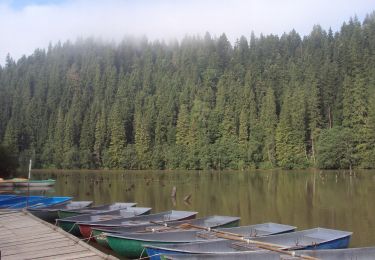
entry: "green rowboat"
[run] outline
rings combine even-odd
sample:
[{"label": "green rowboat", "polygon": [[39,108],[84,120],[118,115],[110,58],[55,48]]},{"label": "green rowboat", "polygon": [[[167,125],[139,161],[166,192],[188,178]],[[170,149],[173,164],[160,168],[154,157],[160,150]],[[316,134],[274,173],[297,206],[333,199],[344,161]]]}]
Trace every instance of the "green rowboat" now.
[{"label": "green rowboat", "polygon": [[[193,225],[206,227],[213,228],[222,228],[237,227],[239,223],[240,217],[222,216],[211,216],[197,219],[177,221],[167,222],[162,222],[157,225],[155,224],[146,224],[137,226],[127,227],[119,227],[114,229],[110,229],[92,228],[93,235],[98,244],[104,247],[110,248],[108,243],[106,233],[139,233],[166,232],[182,230],[182,229],[177,228],[181,225],[189,223]],[[166,223],[167,227],[164,226]]]}]

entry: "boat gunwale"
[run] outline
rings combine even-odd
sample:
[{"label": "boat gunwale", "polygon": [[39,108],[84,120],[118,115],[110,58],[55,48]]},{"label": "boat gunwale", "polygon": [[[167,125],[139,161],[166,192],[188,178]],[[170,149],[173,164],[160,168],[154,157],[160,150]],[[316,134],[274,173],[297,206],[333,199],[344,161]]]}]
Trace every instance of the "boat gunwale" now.
[{"label": "boat gunwale", "polygon": [[[128,208],[122,208],[123,209],[118,209],[107,211],[102,212],[94,214],[89,214],[91,213],[86,214],[82,214],[70,217],[64,218],[60,218],[56,219],[56,223],[57,221],[66,222],[71,222],[79,224],[83,224],[90,223],[90,221],[81,221],[71,220],[70,218],[84,217],[88,216],[92,216],[92,217],[104,215],[110,213],[112,213],[116,211],[124,210],[128,209]],[[130,209],[135,207],[130,207],[129,206],[129,210]],[[149,211],[153,210],[152,209],[151,207]],[[133,217],[137,217],[139,216],[135,216]],[[121,216],[118,217],[121,218]],[[112,215],[115,216],[117,215]],[[147,210],[146,212],[148,212]]]},{"label": "boat gunwale", "polygon": [[[117,210],[122,209],[133,207],[134,207],[138,204],[134,202],[123,202],[125,203],[119,202],[113,202],[115,203],[107,204],[103,204],[91,207],[86,209],[87,210],[102,210],[104,211],[99,213],[108,212],[109,212]],[[88,212],[81,213],[81,210],[86,210],[84,209],[78,209],[66,210],[62,209],[61,211],[63,212],[76,213],[81,215],[94,214],[96,213],[92,213]],[[107,210],[103,207],[107,206],[108,207],[113,206],[116,204],[129,204],[127,207],[114,209],[109,209]],[[99,214],[98,212],[97,214]]]},{"label": "boat gunwale", "polygon": [[[104,223],[92,224],[91,226],[111,227],[118,227],[116,226],[125,227],[130,227],[140,225],[148,224],[151,222],[147,220],[144,221],[144,222],[137,224],[116,224],[112,223],[108,224]],[[172,212],[177,210],[169,210],[171,211],[167,211],[153,214],[142,216],[136,216],[128,218],[123,218],[126,220],[123,222],[129,222],[135,220],[138,218],[148,217],[152,216],[156,216],[161,215],[159,216],[172,215],[166,212]],[[189,215],[183,217],[185,218],[192,217],[197,215],[198,213],[199,212],[187,211],[182,211],[192,213]],[[160,222],[161,224],[165,222],[178,221],[179,219],[175,219],[171,220],[166,220],[162,221],[158,220],[153,222]],[[78,224],[86,224],[85,221],[77,221]],[[113,220],[105,220],[101,222],[111,221]],[[121,219],[121,217],[117,219]],[[102,221],[98,221],[96,222],[100,222]],[[137,218],[136,219],[132,219],[135,218]],[[112,219],[115,220],[117,220],[116,219]],[[180,220],[184,220],[182,219],[180,219]]]}]

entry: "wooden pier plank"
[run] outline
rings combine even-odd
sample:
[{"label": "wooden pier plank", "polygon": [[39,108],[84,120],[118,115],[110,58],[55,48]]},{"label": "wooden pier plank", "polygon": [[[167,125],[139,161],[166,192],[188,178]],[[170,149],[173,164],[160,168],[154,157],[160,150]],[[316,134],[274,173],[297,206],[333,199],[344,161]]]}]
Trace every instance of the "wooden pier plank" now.
[{"label": "wooden pier plank", "polygon": [[107,255],[59,228],[55,226],[45,222],[26,212],[12,212],[0,211],[0,243],[1,259],[7,260],[38,259],[57,259],[61,260],[76,259],[118,259],[112,256]]}]

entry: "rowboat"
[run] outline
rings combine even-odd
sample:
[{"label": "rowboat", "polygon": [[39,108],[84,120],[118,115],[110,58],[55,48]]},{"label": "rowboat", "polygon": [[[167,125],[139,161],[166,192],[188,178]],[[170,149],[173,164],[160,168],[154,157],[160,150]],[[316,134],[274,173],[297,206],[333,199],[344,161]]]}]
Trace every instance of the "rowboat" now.
[{"label": "rowboat", "polygon": [[0,195],[0,201],[2,201],[17,197],[16,195]]},{"label": "rowboat", "polygon": [[0,179],[0,188],[9,187],[13,187],[13,181],[11,180],[3,180],[1,177]]},{"label": "rowboat", "polygon": [[312,229],[286,234],[269,237],[256,238],[255,241],[277,244],[281,245],[285,249],[299,250],[304,249],[304,250],[315,249],[332,249],[347,248],[349,244],[352,232],[321,228]]},{"label": "rowboat", "polygon": [[127,227],[121,227],[114,229],[106,229],[94,228],[92,229],[93,235],[96,241],[101,245],[105,247],[109,247],[106,237],[106,233],[152,233],[159,232],[182,231],[186,228],[186,224],[197,225],[202,226],[207,228],[230,227],[238,226],[240,218],[239,217],[225,216],[211,216],[197,219],[179,221],[165,222],[156,224],[152,223],[135,226]]},{"label": "rowboat", "polygon": [[109,220],[120,219],[118,218],[125,219],[129,219],[135,217],[149,214],[151,210],[151,208],[138,207],[132,207],[125,210],[120,210],[118,215],[111,215],[107,217],[103,219],[103,215],[100,220],[96,220],[88,222],[87,221],[83,222],[78,222],[79,229],[81,234],[84,238],[89,238],[93,236],[91,227],[97,223],[102,221],[105,219],[106,221]]},{"label": "rowboat", "polygon": [[49,206],[41,208],[28,208],[29,212],[43,220],[51,223],[55,223],[55,221],[58,217],[58,211],[63,209],[67,210],[74,209],[80,209],[85,208],[89,206],[94,202],[90,201],[71,201],[66,204]]},{"label": "rowboat", "polygon": [[54,185],[56,181],[52,179],[47,179],[49,180],[14,180],[13,183],[15,187],[41,187],[52,186]]},{"label": "rowboat", "polygon": [[96,214],[111,211],[122,209],[123,209],[136,206],[136,203],[125,203],[118,202],[110,204],[96,206],[88,208],[78,209],[67,209],[59,210],[58,215],[60,219],[71,217],[83,214]]},{"label": "rowboat", "polygon": [[161,259],[176,260],[202,260],[206,259],[208,260],[212,259],[219,260],[229,260],[233,259],[240,260],[256,260],[260,259],[275,260],[280,260],[284,259],[293,260],[301,259],[297,254],[302,255],[314,257],[318,259],[331,260],[352,260],[356,259],[367,260],[371,260],[375,259],[375,247],[366,247],[364,248],[333,249],[313,250],[301,250],[297,252],[295,257],[267,251],[241,252],[232,253],[214,254],[185,254],[165,255],[161,256]]},{"label": "rowboat", "polygon": [[0,208],[7,208],[11,206],[13,206],[20,203],[31,203],[35,201],[41,200],[45,196],[15,196],[17,197],[10,198],[3,200],[0,201]]},{"label": "rowboat", "polygon": [[80,222],[79,224],[81,232],[84,227],[86,234],[91,234],[94,227],[114,229],[118,227],[132,226],[145,224],[153,222],[163,221],[163,222],[179,220],[185,220],[195,218],[197,212],[171,210],[171,211],[164,212],[145,216],[141,216],[129,218],[119,218],[103,221],[99,221],[88,223],[84,223]]},{"label": "rowboat", "polygon": [[[173,244],[160,246],[146,245],[145,246],[148,256],[156,256],[150,259],[160,259],[159,255],[166,254],[213,254],[230,253],[242,251],[255,251],[261,249],[256,245],[274,245],[271,247],[281,250],[324,249],[331,249],[344,248],[348,247],[352,232],[321,228],[315,228],[307,230],[289,233],[270,236],[253,238],[247,241],[219,240],[204,242],[185,244]],[[110,239],[108,239],[110,244],[111,246]]]},{"label": "rowboat", "polygon": [[28,192],[35,191],[48,192],[54,190],[54,186],[31,186],[29,187],[21,187],[11,188],[13,189],[17,192],[23,193]]},{"label": "rowboat", "polygon": [[[130,258],[143,257],[147,256],[145,250],[146,246],[148,256],[160,253],[149,253],[149,249],[148,245],[160,246],[181,244],[202,242],[214,240],[218,240],[215,232],[207,232],[200,230],[190,230],[188,231],[182,231],[162,233],[142,234],[107,234],[107,239],[110,247],[117,253],[126,257]],[[283,233],[293,231],[296,227],[272,223],[266,223],[254,225],[230,228],[222,228],[216,229],[220,232],[227,232],[241,236],[250,237]]]},{"label": "rowboat", "polygon": [[81,234],[78,223],[80,222],[84,222],[88,223],[92,222],[101,221],[109,219],[113,219],[114,217],[118,218],[122,216],[132,217],[136,214],[144,214],[150,211],[152,209],[150,208],[127,207],[129,208],[124,208],[116,210],[108,211],[100,211],[99,213],[89,214],[83,214],[75,216],[62,219],[56,219],[56,224],[66,231],[76,236],[81,236]]},{"label": "rowboat", "polygon": [[44,197],[40,199],[32,201],[33,202],[27,201],[28,200],[15,204],[14,204],[8,207],[8,209],[12,209],[31,208],[39,208],[56,205],[62,205],[67,203],[73,198],[71,197]]}]

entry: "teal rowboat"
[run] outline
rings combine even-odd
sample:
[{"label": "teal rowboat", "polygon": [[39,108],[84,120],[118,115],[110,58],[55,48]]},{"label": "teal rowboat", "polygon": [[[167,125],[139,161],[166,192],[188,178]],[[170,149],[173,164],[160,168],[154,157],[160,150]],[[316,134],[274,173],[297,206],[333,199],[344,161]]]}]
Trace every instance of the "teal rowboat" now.
[{"label": "teal rowboat", "polygon": [[120,227],[113,229],[107,229],[93,228],[92,232],[95,239],[100,245],[105,247],[109,247],[106,236],[106,233],[148,233],[163,232],[182,231],[183,224],[188,224],[210,228],[225,228],[234,227],[238,226],[240,218],[239,217],[225,216],[210,216],[206,217],[197,219],[179,221],[167,222],[163,222],[156,225],[152,223],[148,224],[141,225],[129,227]]}]

